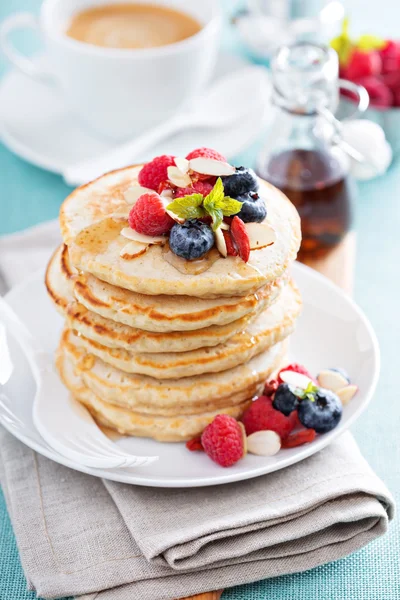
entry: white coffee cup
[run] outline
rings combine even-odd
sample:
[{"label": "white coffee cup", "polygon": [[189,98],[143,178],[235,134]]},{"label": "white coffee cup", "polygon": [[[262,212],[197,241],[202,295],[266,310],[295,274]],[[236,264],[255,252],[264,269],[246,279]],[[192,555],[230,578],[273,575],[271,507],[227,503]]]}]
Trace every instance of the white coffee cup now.
[{"label": "white coffee cup", "polygon": [[[157,0],[158,4],[181,10],[196,18],[202,24],[202,29],[194,35],[179,42],[159,47],[140,49],[119,49],[96,46],[84,43],[67,36],[65,31],[73,15],[90,6],[115,3],[121,0],[44,0],[39,18],[29,13],[17,13],[5,19],[0,26],[0,46],[11,62],[20,70],[32,78],[47,85],[58,85],[74,113],[93,130],[111,139],[120,140],[136,134],[172,116],[182,106],[202,90],[214,67],[220,37],[221,17],[217,0]],[[38,30],[44,43],[49,72],[42,70],[37,63],[22,54],[14,47],[9,39],[11,32],[28,28]],[[155,0],[140,0],[140,3],[156,4]]]}]

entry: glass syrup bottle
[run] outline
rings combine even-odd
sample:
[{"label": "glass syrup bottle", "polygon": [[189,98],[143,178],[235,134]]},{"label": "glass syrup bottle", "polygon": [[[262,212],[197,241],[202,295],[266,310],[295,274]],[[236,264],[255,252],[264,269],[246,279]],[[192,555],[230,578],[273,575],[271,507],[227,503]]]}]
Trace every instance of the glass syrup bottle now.
[{"label": "glass syrup bottle", "polygon": [[257,168],[258,174],[284,192],[294,204],[300,214],[303,239],[298,257],[303,263],[324,257],[340,242],[351,227],[351,207],[354,194],[354,186],[349,173],[349,159],[342,149],[333,143],[335,131],[326,115],[334,112],[337,107],[339,95],[338,78],[338,62],[336,53],[330,48],[306,42],[302,42],[280,48],[271,62],[273,88],[272,97],[275,111],[267,145],[259,157]]}]

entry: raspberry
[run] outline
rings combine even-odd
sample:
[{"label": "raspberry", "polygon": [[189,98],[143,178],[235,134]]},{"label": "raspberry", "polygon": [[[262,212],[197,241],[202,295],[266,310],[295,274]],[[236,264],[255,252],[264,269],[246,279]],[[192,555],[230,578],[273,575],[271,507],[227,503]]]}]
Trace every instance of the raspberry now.
[{"label": "raspberry", "polygon": [[165,211],[164,205],[160,197],[155,193],[146,193],[140,196],[130,211],[128,219],[130,227],[140,233],[151,236],[156,236],[168,233],[171,229],[175,222]]},{"label": "raspberry", "polygon": [[316,382],[315,378],[313,377],[305,367],[297,363],[293,363],[280,370],[277,376],[277,380],[279,384],[283,383],[283,381],[280,376],[280,373],[286,371],[291,371],[304,375],[308,377],[313,381]]},{"label": "raspberry", "polygon": [[223,414],[219,414],[214,419],[205,429],[201,437],[201,442],[206,453],[213,461],[224,467],[228,467],[234,464],[242,458],[246,452],[245,447],[245,437],[242,425],[236,421],[233,417]]},{"label": "raspberry", "polygon": [[260,396],[257,400],[253,401],[249,408],[245,412],[242,418],[243,423],[245,427],[248,436],[257,431],[264,430],[270,430],[275,431],[283,440],[289,435],[294,428],[297,422],[297,415],[295,410],[288,417],[273,407],[271,398],[264,396]]},{"label": "raspberry", "polygon": [[182,188],[177,188],[175,193],[175,197],[177,198],[181,197],[195,193],[199,193],[205,197],[210,193],[213,188],[211,184],[205,181],[196,181],[192,187]]},{"label": "raspberry", "polygon": [[233,240],[238,250],[238,253],[244,262],[248,262],[250,255],[250,244],[248,236],[245,225],[239,217],[235,216],[232,221],[230,233],[231,233]]},{"label": "raspberry", "polygon": [[189,153],[186,157],[187,161],[188,160],[200,157],[213,159],[218,161],[227,162],[226,158],[222,155],[216,151],[209,148],[203,147],[194,150]]},{"label": "raspberry", "polygon": [[236,256],[239,254],[238,253],[233,242],[232,236],[231,236],[230,232],[226,230],[222,230],[227,250],[228,257],[229,256]]},{"label": "raspberry", "polygon": [[201,437],[197,437],[186,442],[186,448],[190,451],[204,451],[204,449],[201,442]]},{"label": "raspberry", "polygon": [[159,186],[168,179],[167,167],[171,166],[175,166],[175,161],[173,156],[163,155],[153,159],[153,160],[143,166],[138,176],[138,181],[140,185],[154,190],[159,192]]},{"label": "raspberry", "polygon": [[316,435],[316,431],[313,429],[305,429],[290,435],[282,442],[281,448],[291,448],[299,446],[311,442],[315,439]]}]

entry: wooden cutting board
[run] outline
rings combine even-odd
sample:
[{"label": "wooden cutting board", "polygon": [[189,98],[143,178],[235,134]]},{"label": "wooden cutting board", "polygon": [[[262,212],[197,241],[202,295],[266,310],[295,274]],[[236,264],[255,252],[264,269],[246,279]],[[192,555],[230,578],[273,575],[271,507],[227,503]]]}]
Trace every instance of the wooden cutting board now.
[{"label": "wooden cutting board", "polygon": [[[313,268],[322,273],[338,285],[349,294],[352,294],[353,288],[355,257],[355,234],[352,232],[346,236],[342,243],[325,258],[315,261],[309,262],[308,265]],[[188,597],[181,600],[219,600],[222,594],[223,590],[199,594],[199,595]]]}]

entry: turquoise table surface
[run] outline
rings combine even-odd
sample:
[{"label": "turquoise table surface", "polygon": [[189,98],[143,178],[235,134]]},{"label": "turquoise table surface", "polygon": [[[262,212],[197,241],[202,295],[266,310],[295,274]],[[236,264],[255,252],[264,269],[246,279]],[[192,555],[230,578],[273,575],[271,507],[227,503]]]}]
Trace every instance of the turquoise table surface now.
[{"label": "turquoise table surface", "polygon": [[[400,156],[395,159],[387,175],[360,186],[356,209],[356,226],[358,242],[355,282],[355,297],[372,322],[380,341],[382,356],[381,377],[373,403],[352,430],[366,458],[399,501],[400,499],[400,406],[399,381],[400,321],[399,317],[400,279],[399,275],[400,255]],[[223,600],[349,600],[400,600],[400,533],[398,519],[391,524],[388,534],[349,557],[304,573],[281,577],[227,590],[223,595]],[[57,216],[60,203],[70,190],[59,177],[33,167],[13,155],[0,142],[0,234],[9,233]],[[27,591],[9,518],[0,491],[0,600],[34,600],[35,594]],[[371,3],[367,0],[354,0],[346,3],[358,28],[400,37],[400,3],[396,0]],[[0,19],[14,11],[24,9],[37,11],[39,0],[0,0]],[[253,164],[257,145],[235,160],[236,164]],[[226,34],[225,44],[237,53],[243,51],[231,32]],[[0,59],[0,75],[7,67]],[[225,5],[230,7],[235,3],[225,0]]]}]

